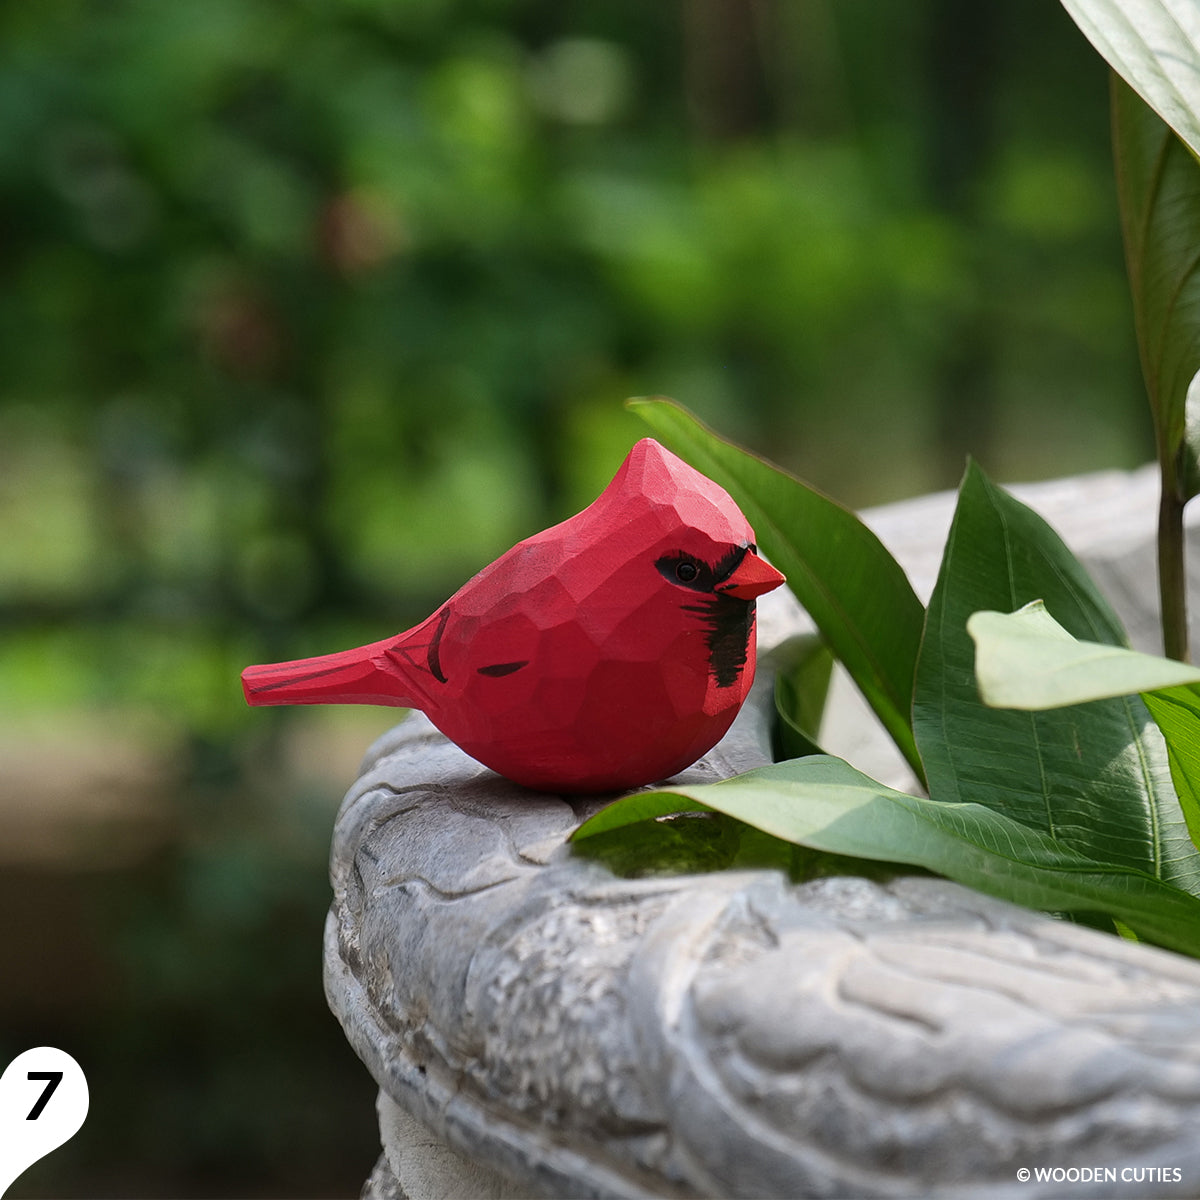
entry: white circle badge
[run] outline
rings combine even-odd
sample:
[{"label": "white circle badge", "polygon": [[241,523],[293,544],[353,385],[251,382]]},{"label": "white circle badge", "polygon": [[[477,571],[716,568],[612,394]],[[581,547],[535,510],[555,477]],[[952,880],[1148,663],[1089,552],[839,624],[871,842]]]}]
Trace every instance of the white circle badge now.
[{"label": "white circle badge", "polygon": [[84,1073],[74,1058],[60,1049],[44,1046],[25,1051],[12,1060],[0,1078],[0,1198],[12,1183],[32,1165],[70,1139],[82,1126],[89,1108],[89,1091]]}]

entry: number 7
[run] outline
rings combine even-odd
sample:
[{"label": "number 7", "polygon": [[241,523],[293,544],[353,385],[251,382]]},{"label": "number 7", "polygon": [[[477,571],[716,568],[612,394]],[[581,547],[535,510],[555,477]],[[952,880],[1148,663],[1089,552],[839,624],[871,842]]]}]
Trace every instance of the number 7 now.
[{"label": "number 7", "polygon": [[63,1071],[48,1071],[46,1072],[29,1072],[26,1077],[32,1081],[36,1080],[47,1081],[47,1085],[26,1118],[28,1120],[37,1120],[40,1116],[54,1092],[63,1079]]}]

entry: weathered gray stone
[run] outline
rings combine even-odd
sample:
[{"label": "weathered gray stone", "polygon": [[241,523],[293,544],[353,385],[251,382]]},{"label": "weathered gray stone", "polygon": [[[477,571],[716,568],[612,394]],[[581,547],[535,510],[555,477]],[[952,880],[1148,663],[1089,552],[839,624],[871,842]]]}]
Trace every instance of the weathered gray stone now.
[{"label": "weathered gray stone", "polygon": [[[475,764],[415,715],[374,745],[338,817],[332,855],[334,898],[326,934],[326,994],[349,1039],[379,1084],[384,1155],[363,1194],[427,1200],[453,1196],[952,1196],[991,1197],[1197,1195],[1200,1182],[1200,964],[1000,903],[942,880],[827,878],[796,886],[769,869],[627,879],[569,850],[566,835],[602,802],[525,793]],[[1084,557],[1142,645],[1153,650],[1153,476],[1106,475],[1022,490]],[[932,585],[953,498],[933,497],[867,515],[924,594]],[[769,666],[726,741],[688,774],[718,779],[768,760]],[[863,767],[905,774],[857,707],[832,712],[822,740]],[[769,648],[806,622],[778,593],[761,601],[760,643]],[[1100,1168],[1100,1179],[1019,1182],[1018,1168]],[[1168,1168],[1167,1176],[1126,1175],[1147,1168]]]}]

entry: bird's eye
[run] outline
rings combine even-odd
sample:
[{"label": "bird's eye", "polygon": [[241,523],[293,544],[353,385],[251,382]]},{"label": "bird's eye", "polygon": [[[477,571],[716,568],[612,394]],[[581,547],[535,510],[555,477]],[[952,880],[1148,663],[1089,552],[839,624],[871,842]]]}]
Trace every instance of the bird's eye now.
[{"label": "bird's eye", "polygon": [[713,582],[711,568],[702,560],[683,551],[675,551],[659,557],[655,563],[655,567],[664,578],[672,583],[694,591],[704,591],[709,589]]}]

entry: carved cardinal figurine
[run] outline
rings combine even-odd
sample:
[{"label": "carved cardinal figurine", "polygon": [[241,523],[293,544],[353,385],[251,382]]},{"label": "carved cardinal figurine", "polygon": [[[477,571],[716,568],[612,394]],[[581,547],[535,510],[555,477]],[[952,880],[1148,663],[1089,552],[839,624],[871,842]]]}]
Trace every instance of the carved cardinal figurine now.
[{"label": "carved cardinal figurine", "polygon": [[691,765],[725,734],[749,691],[755,671],[755,598],[785,582],[782,575],[758,556],[749,524],[727,492],[649,438],[638,441],[600,498],[576,516],[519,543],[477,574],[424,622],[404,632],[360,648],[288,663],[248,667],[241,677],[249,705],[361,703],[419,708],[461,749],[502,775],[534,789],[561,792],[608,792],[660,781]]}]

